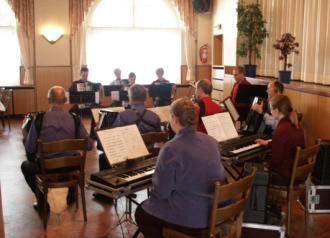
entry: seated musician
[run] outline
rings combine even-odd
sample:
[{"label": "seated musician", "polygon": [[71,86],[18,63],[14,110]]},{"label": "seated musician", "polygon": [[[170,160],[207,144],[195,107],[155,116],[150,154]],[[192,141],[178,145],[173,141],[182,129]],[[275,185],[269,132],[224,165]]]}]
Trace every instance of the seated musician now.
[{"label": "seated musician", "polygon": [[[86,91],[92,91],[93,89],[93,83],[89,81],[88,80],[89,69],[86,67],[82,67],[80,71],[80,79],[76,81],[72,82],[68,90],[69,92]],[[83,114],[91,115],[90,107],[91,109],[92,105],[89,103],[87,104],[76,104],[71,108],[69,112],[76,113],[74,114],[80,115],[80,112],[85,113]],[[92,119],[91,124],[91,128],[90,133],[91,137],[95,138],[95,131],[94,133],[95,122],[93,118]]]},{"label": "seated musician", "polygon": [[159,154],[155,171],[152,180],[152,185],[150,193],[150,197],[137,207],[135,217],[137,223],[140,230],[146,238],[158,238],[162,237],[162,228],[166,227],[171,228],[190,235],[199,237],[201,229],[209,226],[209,221],[210,211],[212,204],[212,195],[214,192],[214,185],[215,181],[226,182],[225,171],[221,161],[221,156],[218,141],[205,134],[197,132],[195,128],[196,122],[196,107],[190,100],[181,98],[172,103],[170,109],[170,121],[172,128],[176,133],[176,136],[162,147]]},{"label": "seated musician", "polygon": [[271,114],[269,106],[269,101],[274,97],[278,95],[282,95],[283,93],[284,87],[282,83],[278,81],[271,81],[273,82],[269,82],[267,90],[268,98],[268,102],[267,102],[262,101],[261,104],[255,103],[252,107],[253,110],[260,114],[263,114],[263,119],[265,122],[265,124],[268,128],[265,129],[266,134],[271,134],[272,131],[276,129],[277,126],[279,121],[274,118]]},{"label": "seated musician", "polygon": [[239,66],[234,69],[234,77],[236,82],[235,83],[231,92],[231,94],[230,96],[233,102],[235,107],[239,114],[241,119],[239,120],[245,119],[246,116],[249,111],[250,104],[248,103],[243,103],[237,102],[237,94],[239,86],[240,85],[250,85],[250,83],[246,80],[245,75],[245,71],[243,67]]},{"label": "seated musician", "polygon": [[[164,69],[163,68],[159,68],[156,70],[157,80],[153,81],[152,84],[153,85],[161,85],[170,84],[170,82],[163,77],[164,73]],[[171,98],[158,97],[154,97],[153,99],[153,103],[154,107],[162,106],[166,106],[171,104]],[[173,94],[176,88],[175,89],[175,85],[173,85],[172,88],[172,94]]]},{"label": "seated musician", "polygon": [[[130,87],[128,95],[129,95],[129,100],[131,105],[131,109],[126,110],[119,113],[113,125],[114,126],[119,126],[123,125],[136,124],[141,134],[149,132],[161,132],[161,124],[159,116],[153,112],[146,109],[144,103],[146,100],[146,89],[141,85],[135,84]],[[104,155],[99,157],[99,166],[100,170],[108,169],[110,166],[107,160]]]},{"label": "seated musician", "polygon": [[278,185],[288,185],[291,176],[292,168],[297,146],[305,147],[304,133],[298,122],[297,115],[292,109],[291,102],[287,96],[279,95],[274,97],[270,100],[271,112],[274,118],[279,121],[277,128],[274,130],[271,142],[260,139],[259,138],[256,142],[263,145],[267,145],[271,146],[272,150],[272,157],[269,162],[270,178],[270,183]]},{"label": "seated musician", "polygon": [[[28,157],[21,165],[21,169],[26,181],[33,192],[35,193],[35,175],[41,173],[39,162],[38,145],[38,141],[39,137],[43,142],[47,142],[65,139],[84,138],[88,135],[80,118],[76,117],[69,113],[64,111],[63,106],[67,99],[65,95],[65,89],[59,86],[54,86],[48,90],[48,101],[51,106],[49,111],[45,113],[40,124],[42,128],[37,128],[35,121],[36,119],[33,120],[28,131],[23,130],[23,141]],[[67,198],[67,204],[73,202],[73,189],[70,188]],[[93,141],[89,138],[88,145],[88,149],[92,150]],[[59,154],[45,156],[50,158],[61,155]],[[54,170],[53,172],[66,172],[64,171]],[[35,203],[33,207],[37,208],[37,203]],[[75,153],[74,151],[69,154]]]},{"label": "seated musician", "polygon": [[132,72],[129,74],[128,81],[130,86],[133,86],[131,85],[135,84],[136,78],[136,76],[134,72]]},{"label": "seated musician", "polygon": [[116,79],[109,84],[111,85],[128,85],[128,80],[126,79],[121,79],[121,70],[118,68],[117,67],[114,71],[114,73],[116,77]]},{"label": "seated musician", "polygon": [[197,113],[197,119],[198,117],[197,125],[197,129],[198,131],[206,133],[206,130],[202,121],[201,117],[204,116],[222,112],[222,111],[219,105],[214,102],[211,97],[212,88],[212,84],[210,80],[204,79],[198,81],[196,87],[195,93],[196,99],[196,105],[198,106]]}]

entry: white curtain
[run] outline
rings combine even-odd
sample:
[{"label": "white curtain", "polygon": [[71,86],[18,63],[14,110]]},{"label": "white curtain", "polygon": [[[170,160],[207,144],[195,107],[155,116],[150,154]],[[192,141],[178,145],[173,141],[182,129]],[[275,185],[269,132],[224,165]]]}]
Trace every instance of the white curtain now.
[{"label": "white curtain", "polygon": [[188,29],[188,27],[184,26],[186,27],[182,27],[182,33],[184,49],[185,57],[187,68],[186,81],[188,82],[192,81],[190,82],[196,81],[196,41],[192,34]]},{"label": "white curtain", "polygon": [[279,61],[279,52],[272,47],[275,41],[280,38],[282,34],[288,32],[294,35],[299,45],[298,49],[299,55],[291,54],[288,58],[288,62],[292,63],[293,67],[288,70],[292,70],[292,79],[298,79],[303,81],[324,84],[330,84],[330,0],[259,0],[263,14],[267,23],[267,28],[269,36],[261,47],[261,59],[257,60],[258,68],[257,74],[267,76],[273,76],[278,77],[278,70],[282,70],[283,66],[283,61]]},{"label": "white curtain", "polygon": [[27,36],[25,31],[20,27],[18,21],[17,23],[17,34],[21,55],[21,62],[24,68],[24,79],[23,83],[26,85],[33,85],[34,81],[33,80],[33,75],[34,55],[33,38]]}]

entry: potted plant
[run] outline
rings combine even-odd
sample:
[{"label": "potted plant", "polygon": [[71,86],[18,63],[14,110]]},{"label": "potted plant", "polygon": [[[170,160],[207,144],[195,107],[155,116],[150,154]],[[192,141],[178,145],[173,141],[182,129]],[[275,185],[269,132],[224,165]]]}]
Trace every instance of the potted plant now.
[{"label": "potted plant", "polygon": [[244,1],[238,3],[237,11],[238,17],[237,25],[239,40],[240,40],[239,47],[237,54],[242,57],[248,57],[249,61],[249,65],[244,65],[245,71],[246,76],[252,77],[256,77],[256,65],[252,65],[252,56],[253,52],[259,59],[260,57],[260,53],[258,47],[258,45],[263,43],[264,39],[269,35],[265,27],[266,22],[263,18],[259,3],[247,4],[245,6]]},{"label": "potted plant", "polygon": [[276,40],[276,43],[272,46],[276,49],[280,51],[279,61],[280,60],[284,60],[284,62],[283,71],[279,71],[279,81],[283,82],[284,83],[290,83],[291,73],[291,71],[287,71],[287,68],[293,67],[291,63],[288,63],[287,58],[292,52],[297,54],[300,52],[295,48],[299,47],[299,43],[295,42],[295,38],[292,34],[288,33],[284,33],[279,40]]}]

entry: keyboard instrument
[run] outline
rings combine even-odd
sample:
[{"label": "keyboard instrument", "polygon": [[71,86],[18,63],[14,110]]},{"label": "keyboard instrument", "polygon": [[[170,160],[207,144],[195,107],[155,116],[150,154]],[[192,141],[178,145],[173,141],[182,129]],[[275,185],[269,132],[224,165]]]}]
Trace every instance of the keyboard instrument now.
[{"label": "keyboard instrument", "polygon": [[261,134],[255,134],[257,135],[246,136],[242,136],[238,138],[231,139],[226,141],[220,142],[220,146],[221,150],[223,156],[229,157],[238,156],[238,157],[247,155],[255,153],[261,150],[266,150],[265,146],[255,143],[256,139],[262,139],[267,140],[271,137],[270,136]]},{"label": "keyboard instrument", "polygon": [[91,175],[87,182],[89,188],[95,191],[114,198],[118,198],[122,196],[126,196],[151,186],[152,176],[155,170],[155,166],[157,157],[153,157],[151,158],[138,161],[133,161],[127,162],[123,165],[96,173],[92,174]]}]

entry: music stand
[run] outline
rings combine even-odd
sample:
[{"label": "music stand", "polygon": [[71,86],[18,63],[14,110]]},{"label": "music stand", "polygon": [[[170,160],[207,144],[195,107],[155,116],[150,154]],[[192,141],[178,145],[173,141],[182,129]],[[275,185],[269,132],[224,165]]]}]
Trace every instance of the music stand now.
[{"label": "music stand", "polygon": [[257,96],[261,98],[267,99],[268,95],[267,94],[267,85],[246,85],[242,84],[238,86],[237,95],[235,101],[235,103],[251,103],[252,99]]},{"label": "music stand", "polygon": [[76,104],[83,104],[85,103],[98,104],[96,94],[96,92],[92,91],[84,91],[80,92],[69,92],[69,103]]},{"label": "music stand", "polygon": [[104,95],[107,96],[111,96],[111,92],[114,91],[119,91],[119,95],[120,101],[129,101],[128,96],[128,91],[124,90],[123,89],[123,85],[105,85],[103,86],[104,90]]},{"label": "music stand", "polygon": [[231,117],[235,123],[239,118],[239,114],[236,109],[232,101],[231,97],[226,97],[228,98],[225,98],[223,102],[225,106],[229,113],[230,113]]},{"label": "music stand", "polygon": [[172,84],[162,84],[160,85],[149,85],[149,96],[152,97],[168,98],[169,99],[171,98],[172,90]]}]

